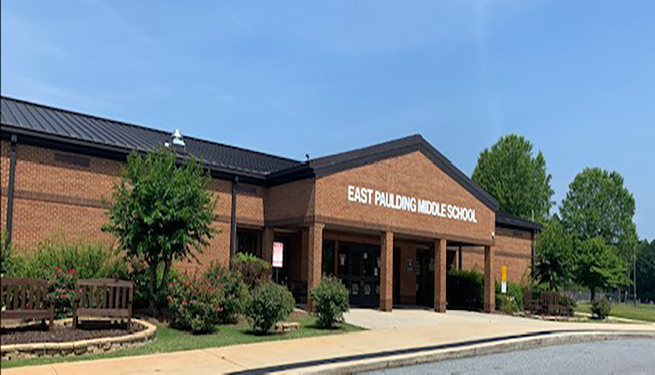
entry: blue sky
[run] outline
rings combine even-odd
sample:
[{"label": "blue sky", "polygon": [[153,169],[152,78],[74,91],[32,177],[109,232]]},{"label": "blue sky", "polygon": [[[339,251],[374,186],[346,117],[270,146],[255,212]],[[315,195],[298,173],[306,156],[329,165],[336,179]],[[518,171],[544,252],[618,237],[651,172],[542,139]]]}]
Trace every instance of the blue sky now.
[{"label": "blue sky", "polygon": [[530,0],[396,1],[170,1],[66,0],[53,1],[3,0],[2,5],[2,94],[168,130],[178,128],[186,134],[299,159],[324,155],[416,133],[420,133],[470,176],[480,151],[495,142],[500,135],[515,132],[525,135],[545,154],[558,205],[575,175],[587,165],[620,171],[637,202],[636,222],[640,236],[655,239],[655,146],[655,1]]}]

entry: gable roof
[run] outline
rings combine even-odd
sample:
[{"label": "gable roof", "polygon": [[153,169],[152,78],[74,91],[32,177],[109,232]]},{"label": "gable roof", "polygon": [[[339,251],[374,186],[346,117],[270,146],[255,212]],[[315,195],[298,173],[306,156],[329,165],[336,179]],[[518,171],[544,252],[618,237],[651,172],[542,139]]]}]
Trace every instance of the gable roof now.
[{"label": "gable roof", "polygon": [[[421,136],[417,134],[367,147],[301,162],[294,160],[191,137],[185,135],[186,152],[196,157],[213,172],[229,176],[246,176],[249,181],[269,186],[304,178],[324,176],[390,158],[420,151],[442,170],[484,204],[495,212],[498,208],[498,202],[456,167],[452,163]],[[133,150],[145,152],[171,141],[171,133],[163,131],[21,100],[2,96],[0,100],[0,125],[3,131],[49,141],[107,151],[124,155]]]},{"label": "gable roof", "polygon": [[[145,127],[117,121],[2,96],[0,100],[1,116],[0,120],[3,131],[70,143],[127,154],[132,150],[146,152],[151,149],[163,146],[165,142],[171,142],[171,133]],[[193,155],[209,168],[216,171],[257,178],[263,178],[270,173],[292,167],[301,163],[294,160],[191,137],[185,135],[186,152]]]},{"label": "gable roof", "polygon": [[317,177],[323,176],[369,164],[378,161],[419,151],[427,157],[440,169],[493,211],[498,210],[498,203],[495,198],[484,190],[456,167],[453,163],[437,150],[419,134],[410,136],[350,151],[310,160],[309,164]]}]

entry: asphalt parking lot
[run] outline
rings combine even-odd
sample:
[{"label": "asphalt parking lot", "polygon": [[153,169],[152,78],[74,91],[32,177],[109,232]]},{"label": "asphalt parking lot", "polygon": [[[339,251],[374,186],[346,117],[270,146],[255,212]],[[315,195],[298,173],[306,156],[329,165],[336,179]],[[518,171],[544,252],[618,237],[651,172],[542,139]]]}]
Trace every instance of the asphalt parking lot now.
[{"label": "asphalt parking lot", "polygon": [[515,374],[651,374],[655,373],[655,340],[643,339],[605,341],[579,344],[555,346],[446,361],[374,372],[370,374]]}]

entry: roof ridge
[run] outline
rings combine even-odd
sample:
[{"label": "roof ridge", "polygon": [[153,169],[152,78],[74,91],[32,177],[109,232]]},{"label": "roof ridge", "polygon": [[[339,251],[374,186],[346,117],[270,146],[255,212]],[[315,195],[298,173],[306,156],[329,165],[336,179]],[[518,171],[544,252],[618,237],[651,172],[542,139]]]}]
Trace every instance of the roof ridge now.
[{"label": "roof ridge", "polygon": [[[35,102],[19,98],[11,97],[4,95],[0,95],[1,100],[8,100],[39,107],[51,110],[75,115],[102,121],[108,121],[118,125],[122,125],[154,132],[170,136],[172,133],[159,129],[146,126],[99,116],[68,109],[55,107],[51,105]],[[199,142],[216,145],[242,151],[291,162],[300,163],[298,160],[276,155],[227,144],[183,134],[183,137]]]}]

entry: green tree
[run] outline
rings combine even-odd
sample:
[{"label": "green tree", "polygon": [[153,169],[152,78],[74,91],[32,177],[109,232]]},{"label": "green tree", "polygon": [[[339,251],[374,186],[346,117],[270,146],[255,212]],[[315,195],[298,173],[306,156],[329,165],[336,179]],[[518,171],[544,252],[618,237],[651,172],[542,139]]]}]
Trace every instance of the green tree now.
[{"label": "green tree", "polygon": [[[142,156],[134,152],[128,156],[128,162],[121,179],[113,188],[112,201],[108,210],[111,222],[103,226],[103,230],[113,233],[118,239],[120,248],[126,251],[128,256],[146,261],[149,271],[149,289],[150,295],[149,306],[151,313],[155,311],[155,302],[159,296],[159,292],[165,288],[172,263],[176,260],[191,259],[207,245],[214,232],[211,225],[215,218],[214,210],[216,203],[207,187],[211,180],[210,176],[194,158],[187,159],[182,165],[178,165],[176,153],[162,148]],[[158,279],[158,270],[163,268],[160,281]]]},{"label": "green tree", "polygon": [[569,186],[569,190],[560,207],[560,213],[563,225],[574,237],[579,242],[599,236],[603,238],[605,243],[613,247],[626,265],[631,264],[637,242],[636,226],[633,221],[635,210],[635,200],[631,193],[623,186],[624,182],[623,178],[618,172],[611,172],[598,168],[586,168],[578,174]]},{"label": "green tree", "polygon": [[546,160],[540,150],[534,158],[532,143],[524,137],[516,134],[512,134],[502,137],[489,149],[482,151],[478,158],[477,165],[471,178],[499,201],[500,210],[529,220],[544,222],[548,216],[551,206],[555,203],[551,200],[554,192],[550,185],[551,175],[546,172]]},{"label": "green tree", "polygon": [[655,301],[655,240],[651,241],[649,244],[647,240],[643,240],[640,244],[638,254],[636,268],[636,277],[637,293],[640,299]]},{"label": "green tree", "polygon": [[574,263],[573,252],[573,238],[563,227],[558,217],[555,215],[545,226],[542,231],[537,242],[536,247],[535,279],[540,283],[545,283],[549,286],[551,290],[559,290],[571,281],[573,274],[573,267]]},{"label": "green tree", "polygon": [[589,288],[591,295],[591,300],[594,301],[597,290],[609,290],[618,286],[626,282],[625,268],[622,261],[611,246],[607,245],[602,237],[595,237],[581,242],[578,247],[577,259],[575,272],[576,280],[580,285]]}]

